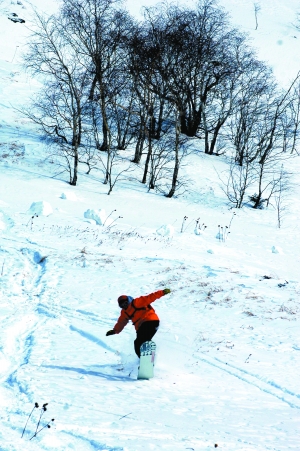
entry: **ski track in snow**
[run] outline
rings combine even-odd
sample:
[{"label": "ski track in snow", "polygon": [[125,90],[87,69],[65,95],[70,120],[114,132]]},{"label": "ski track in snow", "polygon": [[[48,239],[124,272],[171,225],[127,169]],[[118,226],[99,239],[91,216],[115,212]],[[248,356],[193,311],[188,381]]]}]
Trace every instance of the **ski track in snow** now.
[{"label": "ski track in snow", "polygon": [[266,380],[258,375],[256,375],[237,367],[233,365],[222,362],[220,359],[214,358],[214,360],[210,360],[206,357],[202,357],[198,356],[200,360],[208,364],[220,369],[237,378],[256,387],[260,390],[271,395],[288,404],[290,407],[300,409],[300,395],[293,392],[286,388],[282,387],[276,383],[272,381]]},{"label": "ski track in snow", "polygon": [[[1,366],[2,370],[0,376],[2,380],[6,379],[7,384],[12,387],[19,382],[16,376],[17,368],[22,366],[28,364],[35,339],[35,334],[38,328],[44,325],[48,315],[47,311],[42,307],[51,296],[53,285],[53,281],[45,281],[46,264],[39,252],[31,250],[27,248],[23,248],[16,254],[10,254],[9,259],[13,260],[12,267],[9,267],[11,263],[5,258],[5,272],[8,276],[2,278],[3,298],[5,302],[5,289],[9,290],[13,295],[9,294],[8,299],[12,300],[14,309],[11,316],[7,316],[7,320],[2,320],[2,324],[6,338],[5,343],[2,349],[3,361]],[[22,392],[26,392],[21,383],[18,388]],[[2,371],[5,367],[7,371]]]}]

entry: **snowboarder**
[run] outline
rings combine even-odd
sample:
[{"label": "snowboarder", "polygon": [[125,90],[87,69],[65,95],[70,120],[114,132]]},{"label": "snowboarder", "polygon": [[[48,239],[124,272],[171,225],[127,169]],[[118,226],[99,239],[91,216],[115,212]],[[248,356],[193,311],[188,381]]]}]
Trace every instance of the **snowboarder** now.
[{"label": "snowboarder", "polygon": [[143,343],[152,339],[159,327],[159,319],[154,309],[150,304],[161,297],[171,292],[170,288],[165,288],[164,290],[160,290],[151,294],[133,299],[131,296],[121,295],[118,299],[119,307],[122,309],[118,320],[113,329],[108,331],[105,336],[108,336],[120,333],[130,320],[131,320],[136,329],[137,335],[134,344],[135,351],[138,357],[140,357],[140,348]]}]

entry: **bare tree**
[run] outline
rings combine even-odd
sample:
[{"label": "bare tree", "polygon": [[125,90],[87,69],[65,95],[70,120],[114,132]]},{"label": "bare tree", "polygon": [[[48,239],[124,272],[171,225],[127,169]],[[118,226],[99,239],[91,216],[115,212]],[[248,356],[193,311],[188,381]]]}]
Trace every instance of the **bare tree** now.
[{"label": "bare tree", "polygon": [[257,150],[257,129],[266,109],[265,100],[269,93],[276,90],[276,86],[271,71],[262,63],[254,59],[250,58],[248,66],[239,79],[238,93],[233,106],[231,114],[226,127],[227,139],[230,144],[233,148],[235,153],[235,161],[241,166],[255,155]]},{"label": "bare tree", "polygon": [[[121,157],[117,149],[112,149],[107,153],[103,153],[99,155],[99,159],[101,163],[105,176],[106,183],[107,183],[109,188],[107,194],[110,195],[113,189],[119,180],[126,179],[125,175],[133,171],[133,169],[128,161]],[[124,162],[127,162],[126,167],[124,167]]]},{"label": "bare tree", "polygon": [[257,141],[255,154],[250,158],[250,162],[256,162],[257,179],[258,179],[256,198],[254,204],[254,208],[258,208],[261,204],[263,194],[268,188],[272,186],[273,172],[279,172],[277,168],[281,166],[282,160],[286,158],[285,152],[286,150],[286,137],[283,118],[293,99],[292,92],[294,86],[299,80],[299,73],[287,91],[282,93],[270,92],[266,98],[264,110],[261,115],[257,125],[256,136]]},{"label": "bare tree", "polygon": [[249,76],[247,75],[241,87],[237,105],[229,123],[230,134],[229,138],[235,149],[235,159],[238,164],[247,168],[251,167],[251,171],[255,176],[255,193],[249,196],[254,208],[261,208],[265,202],[267,206],[270,199],[277,187],[279,174],[282,161],[288,157],[287,152],[292,150],[294,145],[294,131],[296,127],[291,118],[295,121],[296,117],[292,108],[294,104],[294,93],[293,88],[298,84],[298,76],[293,82],[289,89],[284,92],[279,92],[274,80],[269,76],[266,84],[266,72],[261,64],[256,64]]},{"label": "bare tree", "polygon": [[295,151],[299,155],[298,145],[299,141],[299,136],[300,114],[300,81],[298,80],[293,88],[292,95],[292,100],[289,104],[286,113],[286,119],[284,128],[286,132],[286,140],[285,151],[289,151],[292,155]]},{"label": "bare tree", "polygon": [[246,194],[248,190],[254,183],[256,179],[253,166],[249,161],[250,160],[245,160],[244,164],[242,165],[237,164],[234,158],[230,161],[230,164],[227,176],[225,180],[218,174],[219,179],[221,183],[220,187],[225,194],[230,203],[235,208],[242,208],[245,202]]},{"label": "bare tree", "polygon": [[277,188],[274,193],[274,197],[278,228],[281,228],[283,220],[287,213],[288,209],[289,198],[289,194],[291,189],[291,174],[285,170],[282,164],[278,180],[276,186]]},{"label": "bare tree", "polygon": [[108,107],[117,90],[121,90],[123,87],[122,77],[118,74],[123,71],[123,63],[127,53],[122,50],[122,44],[131,22],[128,14],[120,9],[120,0],[63,0],[62,13],[71,38],[70,43],[78,53],[88,59],[88,64],[87,68],[90,72],[91,80],[89,99],[99,103],[102,119],[102,131],[103,141],[101,146],[101,150],[108,151],[109,132]]},{"label": "bare tree", "polygon": [[[248,46],[246,42],[246,37],[233,30],[231,33],[230,45],[226,43],[227,55],[226,63],[229,73],[224,75],[220,83],[211,90],[206,102],[203,106],[202,111],[202,123],[199,127],[199,134],[202,138],[204,134],[205,148],[205,153],[212,155],[216,149],[218,139],[220,134],[226,136],[226,127],[229,123],[229,129],[237,131],[236,127],[232,126],[238,116],[238,112],[246,109],[246,104],[248,111],[253,97],[256,101],[259,97],[258,92],[261,94],[268,84],[270,78],[262,78],[269,75],[269,72],[262,63],[257,61],[253,52]],[[238,133],[242,132],[243,128],[240,128]]]},{"label": "bare tree", "polygon": [[[212,0],[200,0],[195,11],[173,6],[164,11],[160,12],[160,21],[164,20],[164,35],[163,56],[159,70],[163,79],[168,80],[168,98],[176,102],[181,119],[181,133],[193,138],[203,131],[205,141],[205,153],[213,153],[219,131],[224,124],[230,112],[234,96],[234,90],[240,70],[237,58],[239,52],[236,47],[242,47],[241,43],[244,39],[237,31],[230,28],[227,14]],[[210,143],[210,134],[212,134]]]},{"label": "bare tree", "polygon": [[158,191],[162,191],[162,185],[164,186],[167,180],[169,180],[172,173],[172,167],[174,158],[173,143],[170,134],[166,133],[160,140],[158,140],[153,143],[153,151],[151,155],[149,173],[148,183],[148,187],[149,191],[152,189],[157,189]]},{"label": "bare tree", "polygon": [[261,5],[259,3],[255,3],[253,4],[254,8],[255,21],[256,25],[255,30],[259,29],[258,28],[258,14],[261,9]]},{"label": "bare tree", "polygon": [[148,10],[146,10],[145,23],[137,29],[132,38],[129,45],[130,61],[129,66],[136,96],[137,124],[136,123],[137,137],[136,150],[133,162],[139,163],[145,146],[147,146],[147,155],[142,183],[146,183],[147,176],[151,157],[153,140],[159,139],[164,132],[163,125],[167,120],[170,115],[170,108],[166,99],[166,92],[168,89],[168,82],[162,78],[159,69],[163,52],[162,51],[164,43],[164,32],[158,25]]},{"label": "bare tree", "polygon": [[29,108],[22,111],[37,124],[48,138],[48,142],[56,143],[60,152],[66,161],[71,185],[76,185],[78,174],[78,165],[80,157],[80,147],[82,142],[83,122],[87,100],[88,75],[84,65],[77,59],[77,54],[68,44],[68,37],[62,23],[59,18],[53,15],[47,19],[36,13],[35,25],[29,43],[29,48],[25,58],[25,64],[28,70],[35,74],[43,74],[46,80],[45,86]]},{"label": "bare tree", "polygon": [[[124,147],[127,143],[124,134],[125,129],[120,128],[128,125],[127,119],[121,113],[120,93],[128,88],[127,76],[124,77],[127,59],[126,44],[127,35],[131,29],[132,21],[127,13],[120,9],[120,0],[63,0],[62,13],[71,37],[70,42],[74,49],[87,60],[87,69],[90,75],[91,82],[89,96],[89,101],[97,103],[97,108],[94,108],[93,125],[96,146],[99,147],[99,139],[102,135],[102,143],[99,149],[107,152],[106,165],[106,174],[104,182],[111,185],[111,164],[115,157],[116,141],[118,147]],[[101,133],[98,125],[100,117],[102,122]]]},{"label": "bare tree", "polygon": [[109,113],[110,117],[114,119],[114,132],[116,143],[118,150],[124,150],[128,148],[129,144],[133,141],[134,137],[134,94],[133,90],[124,90],[121,95],[116,96],[115,101],[113,102]]}]

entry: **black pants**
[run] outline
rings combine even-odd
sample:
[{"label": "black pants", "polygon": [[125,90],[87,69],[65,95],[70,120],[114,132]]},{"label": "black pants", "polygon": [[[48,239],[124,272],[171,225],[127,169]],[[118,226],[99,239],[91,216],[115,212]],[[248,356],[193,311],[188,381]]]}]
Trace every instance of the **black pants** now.
[{"label": "black pants", "polygon": [[140,357],[140,346],[145,342],[151,340],[157,331],[159,326],[159,321],[157,320],[153,320],[151,321],[146,321],[142,323],[140,327],[137,331],[137,336],[135,342],[134,340],[134,345],[135,351],[138,357]]}]

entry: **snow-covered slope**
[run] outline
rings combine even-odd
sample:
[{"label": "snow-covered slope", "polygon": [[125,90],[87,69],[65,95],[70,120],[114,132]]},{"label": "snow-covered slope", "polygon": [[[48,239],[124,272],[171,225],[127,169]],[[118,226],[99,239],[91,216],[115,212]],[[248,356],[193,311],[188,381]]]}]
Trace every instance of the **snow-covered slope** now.
[{"label": "snow-covered slope", "polygon": [[[194,183],[192,191],[179,199],[167,199],[150,193],[133,181],[119,183],[110,197],[96,172],[88,176],[81,172],[78,187],[70,187],[61,179],[52,177],[56,170],[50,162],[45,162],[46,151],[32,127],[12,106],[18,106],[34,93],[39,84],[24,73],[20,64],[21,52],[29,32],[26,26],[30,19],[30,4],[22,0],[22,5],[3,1],[0,5],[1,54],[0,59],[0,149],[11,155],[1,159],[0,208],[0,415],[0,451],[34,450],[119,451],[181,450],[272,451],[299,450],[300,371],[299,308],[300,281],[299,274],[299,189],[296,185],[291,195],[291,206],[282,228],[278,230],[275,210],[228,210],[214,170],[222,171],[226,164],[220,159],[192,156],[185,170]],[[134,329],[129,324],[120,335],[106,337],[105,332],[113,327],[119,313],[116,297],[125,293],[134,297],[170,286],[171,294],[156,301],[154,305],[162,323],[156,337],[158,355],[154,380],[136,381],[138,361],[133,349]],[[284,81],[297,71],[295,56],[297,39],[290,37],[292,14],[297,2],[263,0],[256,44],[274,66],[275,74]],[[253,27],[252,1],[221,1],[231,10],[233,19],[250,32]],[[40,425],[51,423],[51,429],[45,429],[32,439],[41,409],[35,409],[22,438],[22,431],[35,402],[48,404]],[[103,208],[114,224],[101,226],[83,215],[89,208],[92,212]],[[198,217],[208,227],[199,236],[193,232]],[[156,231],[165,224],[174,227],[174,234],[164,236]],[[6,16],[14,12],[26,20],[25,24],[11,22]],[[287,49],[281,53],[286,58],[280,73],[279,52],[272,55],[270,49]],[[224,241],[219,238],[220,227],[229,227],[230,234]],[[52,11],[56,4],[47,1],[47,10]],[[181,230],[184,215],[188,217],[183,234]],[[295,173],[300,164],[297,159],[292,162]],[[35,0],[35,5],[43,11],[46,7]]]}]

